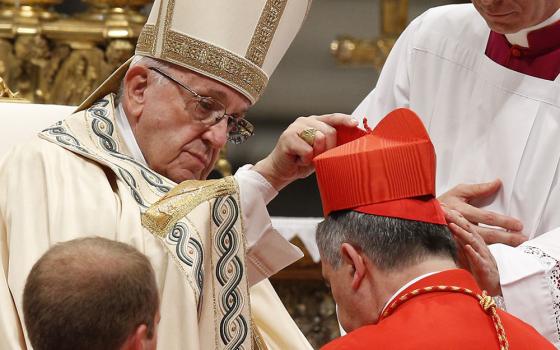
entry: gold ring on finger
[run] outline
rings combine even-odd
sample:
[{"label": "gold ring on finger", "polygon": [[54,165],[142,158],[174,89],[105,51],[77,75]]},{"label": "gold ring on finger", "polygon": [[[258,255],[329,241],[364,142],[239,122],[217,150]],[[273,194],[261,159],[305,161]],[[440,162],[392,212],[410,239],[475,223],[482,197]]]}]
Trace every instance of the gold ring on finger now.
[{"label": "gold ring on finger", "polygon": [[313,146],[315,139],[317,131],[317,129],[313,128],[307,128],[298,133],[298,136],[311,146]]}]

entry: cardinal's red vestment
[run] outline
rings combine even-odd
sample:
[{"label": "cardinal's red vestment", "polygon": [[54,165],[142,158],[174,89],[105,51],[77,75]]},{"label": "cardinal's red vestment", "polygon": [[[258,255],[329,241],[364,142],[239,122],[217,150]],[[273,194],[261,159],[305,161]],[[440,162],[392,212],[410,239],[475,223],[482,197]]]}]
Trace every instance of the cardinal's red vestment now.
[{"label": "cardinal's red vestment", "polygon": [[[496,328],[490,314],[485,311],[474,295],[482,295],[482,292],[471,275],[467,271],[457,269],[440,272],[421,279],[401,292],[389,303],[389,307],[403,296],[408,295],[407,300],[398,305],[387,317],[381,317],[377,324],[364,326],[326,345],[322,350],[347,349],[357,350],[362,349],[414,349],[447,350],[500,349]],[[511,350],[536,349],[543,350],[555,348],[532,327],[504,311],[498,309],[498,314]],[[443,291],[434,291],[414,296],[410,292],[434,286],[436,290],[438,286],[456,287],[473,291],[471,295],[449,290]]]}]

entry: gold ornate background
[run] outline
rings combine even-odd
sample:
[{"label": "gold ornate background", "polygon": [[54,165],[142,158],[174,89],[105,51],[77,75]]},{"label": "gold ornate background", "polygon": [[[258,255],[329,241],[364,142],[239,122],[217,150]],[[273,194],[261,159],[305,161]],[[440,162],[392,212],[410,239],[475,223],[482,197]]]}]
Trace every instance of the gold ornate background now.
[{"label": "gold ornate background", "polygon": [[53,11],[53,6],[62,3],[63,0],[0,0],[0,75],[14,91],[18,91],[22,98],[38,103],[77,105],[114,70],[133,54],[136,41],[146,17],[138,11],[151,0],[83,0],[89,5],[86,11],[70,17]]},{"label": "gold ornate background", "polygon": [[[61,4],[64,0],[0,0],[0,75],[11,89],[19,92],[20,97],[38,103],[77,105],[114,70],[133,54],[135,45],[146,16],[140,12],[153,0],[81,0],[89,6],[84,12],[69,16],[56,12],[53,6]],[[381,36],[373,39],[360,39],[347,36],[339,37],[331,43],[331,52],[339,65],[372,65],[380,69],[395,41],[407,22],[408,0],[379,0]]]}]

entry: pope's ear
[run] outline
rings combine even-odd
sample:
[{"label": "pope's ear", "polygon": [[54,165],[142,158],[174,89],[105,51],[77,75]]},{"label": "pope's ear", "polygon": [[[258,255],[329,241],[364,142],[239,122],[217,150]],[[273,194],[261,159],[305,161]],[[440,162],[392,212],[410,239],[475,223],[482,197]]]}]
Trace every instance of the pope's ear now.
[{"label": "pope's ear", "polygon": [[141,114],[146,98],[146,91],[148,84],[148,79],[149,71],[147,67],[140,65],[136,65],[129,68],[124,78],[124,89],[122,98],[127,110],[127,115],[134,116],[142,115]]},{"label": "pope's ear", "polygon": [[347,266],[350,270],[352,281],[352,289],[357,290],[360,286],[366,273],[366,267],[364,258],[360,250],[348,243],[344,243],[341,245],[340,252],[343,260],[343,264]]}]

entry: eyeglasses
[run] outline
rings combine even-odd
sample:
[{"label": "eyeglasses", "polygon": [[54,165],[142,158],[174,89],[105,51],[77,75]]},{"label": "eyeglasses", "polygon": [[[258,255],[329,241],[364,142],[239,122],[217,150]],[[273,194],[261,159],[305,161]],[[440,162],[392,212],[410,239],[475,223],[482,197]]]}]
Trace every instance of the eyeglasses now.
[{"label": "eyeglasses", "polygon": [[206,127],[210,127],[219,123],[223,118],[227,118],[227,125],[228,141],[235,144],[239,144],[245,142],[248,138],[254,134],[254,126],[244,118],[236,117],[226,114],[226,108],[222,103],[214,98],[200,95],[187,86],[173,78],[156,67],[147,68],[154,71],[178,85],[191,94],[196,102],[190,106],[195,105],[190,110],[195,119]]}]

